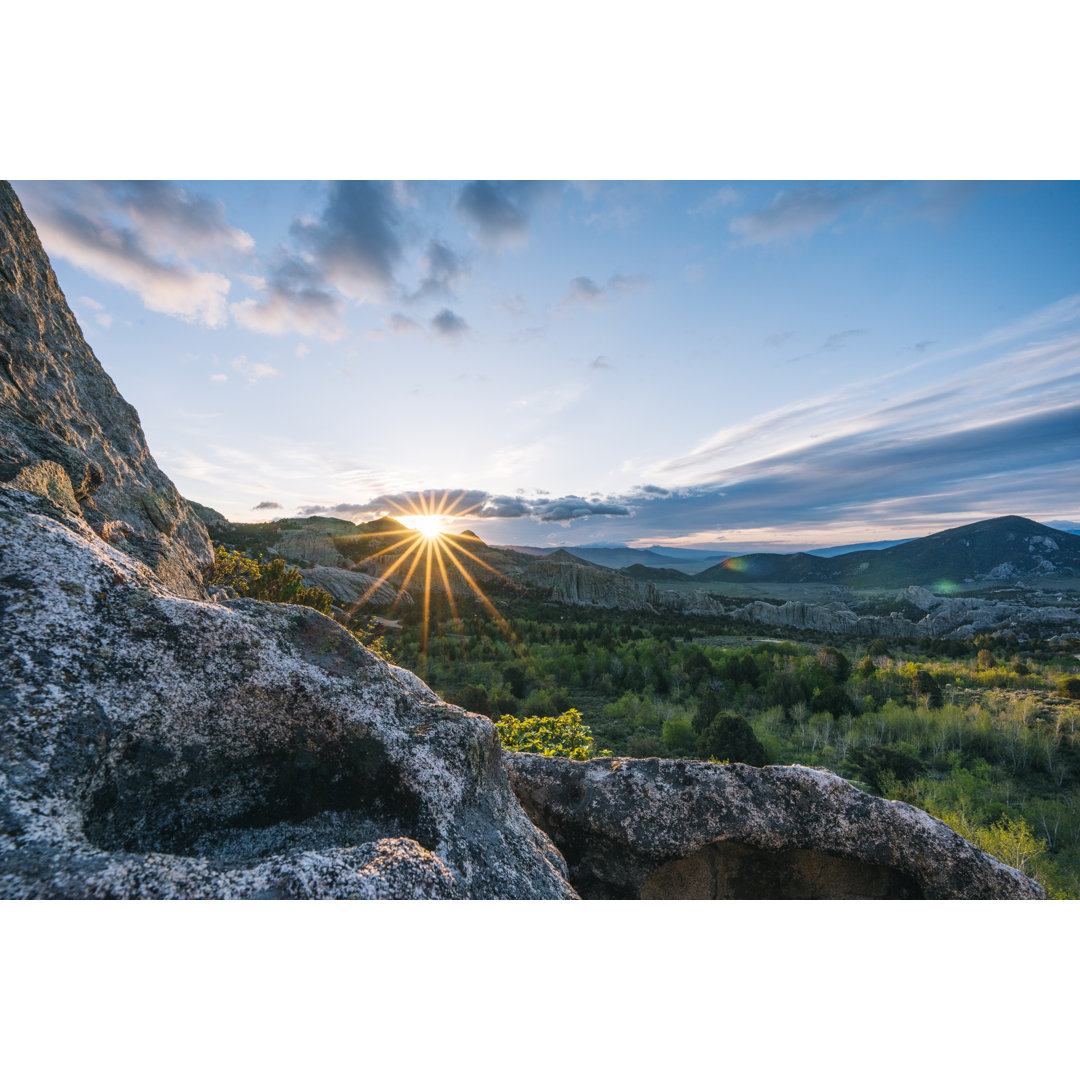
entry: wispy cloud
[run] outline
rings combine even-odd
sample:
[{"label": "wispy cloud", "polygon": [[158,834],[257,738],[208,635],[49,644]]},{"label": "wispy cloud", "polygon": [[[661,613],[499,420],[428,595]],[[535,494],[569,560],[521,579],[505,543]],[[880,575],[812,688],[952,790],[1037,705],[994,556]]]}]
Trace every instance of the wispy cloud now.
[{"label": "wispy cloud", "polygon": [[629,295],[647,286],[650,279],[645,275],[628,275],[616,274],[609,278],[605,286],[586,276],[576,277],[570,281],[567,291],[560,302],[560,307],[565,308],[580,304],[596,308],[612,297]]},{"label": "wispy cloud", "polygon": [[261,362],[249,360],[246,356],[238,356],[231,362],[231,366],[245,378],[249,384],[253,385],[262,379],[267,377],[280,375],[279,371],[270,365]]},{"label": "wispy cloud", "polygon": [[780,191],[767,206],[733,219],[728,227],[738,240],[747,245],[767,245],[808,238],[830,226],[839,226],[873,213],[908,218],[920,217],[941,220],[949,218],[981,189],[978,183],[952,181],[903,183],[887,181],[865,181],[844,183],[808,183]]},{"label": "wispy cloud", "polygon": [[431,325],[436,334],[443,337],[452,338],[462,337],[468,330],[468,325],[465,320],[450,309],[444,308],[432,318]]},{"label": "wispy cloud", "polygon": [[238,323],[250,330],[275,335],[295,333],[337,341],[344,332],[343,317],[344,303],[340,296],[329,288],[322,270],[313,262],[280,248],[271,261],[266,278],[260,282],[261,298],[249,298],[230,305],[231,313]]},{"label": "wispy cloud", "polygon": [[254,244],[250,236],[226,223],[221,203],[196,197],[175,184],[133,182],[47,183],[19,184],[20,195],[50,255],[70,262],[95,277],[135,293],[147,309],[216,328],[227,323],[227,296],[232,283],[224,273],[199,267],[194,257],[245,256]]},{"label": "wispy cloud", "polygon": [[467,274],[465,265],[459,256],[446,244],[433,239],[428,242],[427,249],[421,259],[422,278],[417,289],[407,297],[409,301],[414,303],[451,296],[464,280]]},{"label": "wispy cloud", "polygon": [[301,507],[304,514],[339,513],[360,519],[383,515],[408,515],[421,506],[440,508],[439,512],[462,519],[524,518],[530,517],[547,522],[565,522],[593,516],[627,517],[632,513],[631,507],[620,500],[607,500],[597,497],[585,498],[571,495],[558,498],[536,495],[532,496],[495,494],[476,489],[429,489],[396,492],[377,496],[363,503],[342,503],[332,506],[317,505]]},{"label": "wispy cloud", "polygon": [[864,329],[851,329],[830,334],[817,349],[791,358],[791,362],[799,361],[812,358],[819,355],[833,353],[844,348],[854,340],[865,335],[868,331]]},{"label": "wispy cloud", "polygon": [[711,193],[701,202],[688,210],[689,214],[711,216],[739,203],[743,197],[733,186],[722,186]]},{"label": "wispy cloud", "polygon": [[558,185],[536,181],[481,181],[466,183],[459,192],[455,204],[457,211],[481,243],[494,247],[524,244],[528,238],[530,218],[534,207],[543,197],[556,189]]}]

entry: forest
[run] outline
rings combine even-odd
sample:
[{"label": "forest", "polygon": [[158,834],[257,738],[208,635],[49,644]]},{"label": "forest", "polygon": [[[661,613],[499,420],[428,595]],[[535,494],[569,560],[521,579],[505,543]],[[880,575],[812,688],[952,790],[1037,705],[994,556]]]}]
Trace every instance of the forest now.
[{"label": "forest", "polygon": [[796,763],[829,769],[870,792],[923,808],[996,857],[1038,879],[1055,898],[1080,898],[1080,640],[1059,644],[997,637],[971,641],[825,641],[807,631],[784,640],[762,638],[762,628],[706,617],[669,617],[564,607],[508,594],[499,600],[499,619],[481,605],[459,600],[454,614],[442,598],[433,598],[426,651],[420,610],[398,612],[400,627],[377,628],[395,662],[416,671],[445,699],[502,722],[503,740],[528,717],[550,720],[569,713],[570,747],[587,745],[591,754],[682,757],[763,765]]},{"label": "forest", "polygon": [[[1036,878],[1053,898],[1080,898],[1080,641],[1019,640],[1011,636],[869,642],[789,629],[786,639],[765,637],[763,628],[721,617],[656,614],[563,606],[496,584],[484,600],[432,592],[429,603],[338,617],[363,644],[421,676],[444,699],[493,719],[507,748],[582,757],[605,755],[739,761],[756,766],[798,764],[829,769],[872,793],[921,807],[988,852]],[[327,613],[331,598],[319,589],[304,589],[299,574],[280,561],[250,560],[219,547],[214,582],[262,599],[307,604]]]}]

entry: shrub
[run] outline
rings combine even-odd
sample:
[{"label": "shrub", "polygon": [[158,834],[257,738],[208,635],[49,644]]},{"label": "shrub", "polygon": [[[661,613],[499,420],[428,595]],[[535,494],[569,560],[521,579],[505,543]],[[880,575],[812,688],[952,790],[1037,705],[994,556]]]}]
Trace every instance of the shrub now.
[{"label": "shrub", "polygon": [[287,566],[284,560],[279,558],[268,562],[248,558],[238,551],[228,551],[220,544],[215,552],[215,559],[208,585],[231,587],[241,596],[276,603],[293,604],[310,607],[324,614],[330,614],[334,599],[325,590],[304,584],[303,577],[297,569]]},{"label": "shrub", "polygon": [[1060,685],[1060,690],[1062,695],[1072,700],[1080,700],[1080,678],[1074,677],[1063,679]]},{"label": "shrub", "polygon": [[729,761],[736,761],[760,767],[769,764],[768,754],[746,719],[733,713],[720,713],[698,737],[696,743],[696,752],[701,758]]},{"label": "shrub", "polygon": [[586,760],[594,756],[594,738],[591,730],[583,721],[579,710],[571,708],[558,716],[529,716],[519,719],[511,715],[504,715],[494,723],[504,748],[513,752],[526,752],[550,756],[564,757],[576,760]]}]

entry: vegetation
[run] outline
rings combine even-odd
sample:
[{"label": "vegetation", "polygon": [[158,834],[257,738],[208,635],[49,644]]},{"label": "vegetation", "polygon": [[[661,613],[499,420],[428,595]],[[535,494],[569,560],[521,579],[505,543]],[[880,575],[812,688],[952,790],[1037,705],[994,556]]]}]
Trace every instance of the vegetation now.
[{"label": "vegetation", "polygon": [[420,604],[403,612],[392,645],[401,662],[417,671],[445,698],[494,718],[507,747],[584,757],[596,754],[586,740],[573,741],[558,723],[571,716],[600,745],[619,755],[680,757],[827,767],[871,792],[923,807],[985,850],[1036,877],[1055,896],[1080,896],[1080,705],[1068,695],[1080,675],[1080,641],[1057,645],[1004,638],[946,641],[817,641],[807,632],[799,640],[769,641],[751,636],[761,630],[712,618],[566,609],[507,590],[495,596],[500,617],[461,597],[451,611],[445,597],[433,598],[426,651],[422,647]]},{"label": "vegetation", "polygon": [[597,756],[594,739],[590,728],[582,722],[581,713],[572,708],[556,717],[531,716],[520,719],[507,714],[494,722],[504,747],[510,751],[535,753],[547,756],[558,756],[578,760],[585,760]]},{"label": "vegetation", "polygon": [[330,614],[334,599],[325,590],[312,586],[306,586],[299,570],[288,566],[280,557],[267,562],[262,556],[252,559],[237,551],[230,551],[220,544],[215,551],[215,560],[208,584],[212,587],[228,587],[234,589],[238,595],[271,602],[307,606],[325,614]]}]

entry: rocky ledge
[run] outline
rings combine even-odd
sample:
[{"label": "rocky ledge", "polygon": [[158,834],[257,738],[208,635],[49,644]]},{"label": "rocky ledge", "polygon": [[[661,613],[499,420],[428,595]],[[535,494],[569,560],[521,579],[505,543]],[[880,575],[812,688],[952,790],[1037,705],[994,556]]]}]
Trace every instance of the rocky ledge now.
[{"label": "rocky ledge", "polygon": [[562,857],[527,818],[510,790],[491,721],[442,702],[414,675],[381,662],[335,622],[309,609],[242,600],[215,605],[172,595],[144,565],[102,541],[84,522],[42,497],[0,484],[0,897],[374,897],[571,898]]},{"label": "rocky ledge", "polygon": [[570,881],[584,899],[1040,899],[1046,895],[1037,883],[975,848],[938,820],[914,807],[868,795],[832,773],[800,766],[755,768],[745,765],[654,759],[597,759],[581,762],[507,752],[503,760],[515,792],[533,821],[551,837],[568,862]]}]

